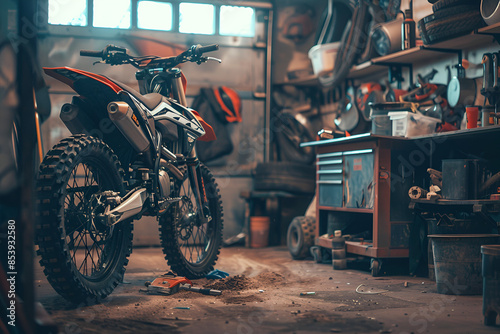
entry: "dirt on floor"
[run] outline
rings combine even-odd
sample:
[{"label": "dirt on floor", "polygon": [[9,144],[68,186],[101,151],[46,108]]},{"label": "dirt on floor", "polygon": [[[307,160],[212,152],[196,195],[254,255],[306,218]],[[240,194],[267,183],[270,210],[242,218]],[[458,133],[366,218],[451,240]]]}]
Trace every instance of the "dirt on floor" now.
[{"label": "dirt on floor", "polygon": [[37,270],[37,298],[59,326],[61,333],[214,333],[220,334],[237,333],[349,333],[498,333],[500,327],[490,328],[482,325],[481,296],[450,296],[437,294],[434,282],[424,278],[401,276],[371,277],[368,271],[352,268],[342,271],[333,271],[331,266],[316,263],[311,260],[293,262],[285,248],[250,249],[238,248],[223,249],[217,268],[230,274],[227,278],[216,280],[200,279],[192,281],[194,286],[223,291],[220,296],[209,296],[189,291],[180,291],[172,295],[146,294],[144,283],[169,272],[159,248],[134,250],[122,285],[100,304],[90,305],[73,305],[67,302],[54,291],[46,281],[41,270]]}]

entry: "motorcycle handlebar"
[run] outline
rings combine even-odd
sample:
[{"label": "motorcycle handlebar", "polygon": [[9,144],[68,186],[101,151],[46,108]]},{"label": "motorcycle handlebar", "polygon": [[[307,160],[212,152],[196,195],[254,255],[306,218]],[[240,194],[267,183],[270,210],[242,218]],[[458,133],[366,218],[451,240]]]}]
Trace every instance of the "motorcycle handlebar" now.
[{"label": "motorcycle handlebar", "polygon": [[101,58],[103,57],[103,51],[85,50],[80,50],[80,56],[92,57]]},{"label": "motorcycle handlebar", "polygon": [[217,44],[211,44],[213,45],[201,46],[196,50],[200,53],[200,54],[208,52],[215,51],[219,49],[219,45]]}]

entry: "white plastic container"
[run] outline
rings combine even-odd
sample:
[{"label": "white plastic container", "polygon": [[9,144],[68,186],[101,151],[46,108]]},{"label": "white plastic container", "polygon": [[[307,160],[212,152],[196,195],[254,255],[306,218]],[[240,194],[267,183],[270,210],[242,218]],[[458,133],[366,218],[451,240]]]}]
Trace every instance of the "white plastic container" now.
[{"label": "white plastic container", "polygon": [[388,115],[392,122],[392,135],[394,136],[413,137],[435,133],[436,125],[442,121],[436,118],[426,116],[419,113],[415,113],[406,111],[402,111],[400,112],[389,112]]},{"label": "white plastic container", "polygon": [[308,55],[311,61],[313,69],[315,75],[320,76],[324,76],[333,71],[335,64],[335,59],[337,55],[340,46],[340,42],[333,42],[335,43],[322,44],[313,46],[309,51]]}]

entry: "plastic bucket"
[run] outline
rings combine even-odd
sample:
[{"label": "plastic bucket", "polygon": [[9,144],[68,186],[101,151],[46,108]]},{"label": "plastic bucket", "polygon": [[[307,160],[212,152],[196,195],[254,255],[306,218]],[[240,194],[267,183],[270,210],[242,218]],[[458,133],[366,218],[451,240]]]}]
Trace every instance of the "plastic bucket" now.
[{"label": "plastic bucket", "polygon": [[442,235],[428,235],[432,242],[436,281],[437,285],[437,292],[441,294],[468,295],[480,295],[483,291],[481,256],[481,245],[494,244],[498,242],[500,235],[492,234],[444,234]]},{"label": "plastic bucket", "polygon": [[481,245],[482,261],[483,289],[483,313],[486,325],[493,326],[495,325],[497,316],[500,315],[500,245]]},{"label": "plastic bucket", "polygon": [[251,216],[250,219],[250,234],[251,232],[250,244],[251,248],[258,248],[267,247],[269,242],[270,218],[263,216]]},{"label": "plastic bucket", "polygon": [[315,75],[320,76],[324,76],[333,71],[335,64],[335,59],[337,55],[341,42],[335,42],[333,43],[315,45],[309,50],[308,55],[311,61],[313,69]]}]

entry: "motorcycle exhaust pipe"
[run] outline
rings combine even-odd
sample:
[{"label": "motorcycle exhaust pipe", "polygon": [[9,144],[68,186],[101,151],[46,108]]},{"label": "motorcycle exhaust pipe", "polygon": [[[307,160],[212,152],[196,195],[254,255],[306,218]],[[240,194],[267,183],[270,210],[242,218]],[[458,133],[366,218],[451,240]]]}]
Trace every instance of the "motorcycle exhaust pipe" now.
[{"label": "motorcycle exhaust pipe", "polygon": [[108,104],[107,109],[110,119],[118,128],[132,146],[137,152],[147,154],[149,151],[150,143],[140,126],[139,122],[132,109],[126,102],[112,102]]},{"label": "motorcycle exhaust pipe", "polygon": [[78,105],[67,103],[62,106],[60,114],[60,118],[68,129],[73,135],[82,133],[89,134],[90,131],[96,127],[93,121],[83,112],[82,113]]}]

